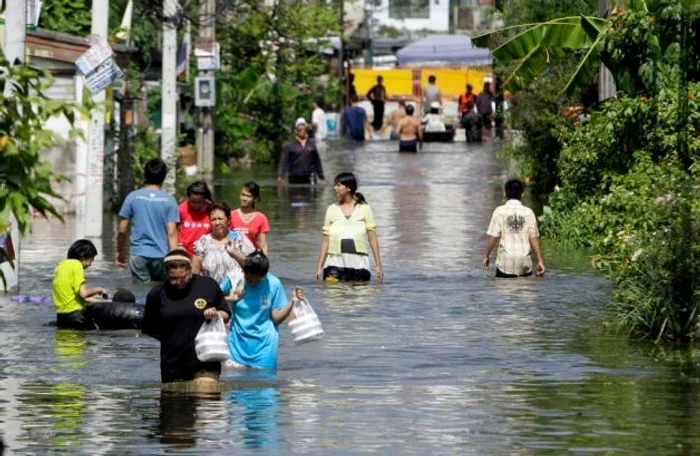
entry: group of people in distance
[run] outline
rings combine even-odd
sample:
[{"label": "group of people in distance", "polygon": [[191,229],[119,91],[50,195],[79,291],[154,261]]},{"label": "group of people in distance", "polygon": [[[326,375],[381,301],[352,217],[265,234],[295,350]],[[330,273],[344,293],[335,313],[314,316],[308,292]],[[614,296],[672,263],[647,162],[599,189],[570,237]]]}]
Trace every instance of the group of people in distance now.
[{"label": "group of people in distance", "polygon": [[[443,102],[441,91],[437,85],[437,77],[433,75],[428,76],[428,85],[422,89],[423,120],[414,118],[416,108],[402,99],[398,99],[398,107],[390,115],[385,125],[384,120],[385,105],[388,99],[387,89],[383,84],[383,76],[377,76],[377,83],[368,91],[366,98],[373,106],[373,119],[370,125],[366,112],[358,105],[359,101],[353,82],[355,77],[351,73],[350,78],[349,104],[343,112],[341,120],[347,138],[360,141],[372,136],[372,131],[385,135],[388,129],[390,140],[399,140],[399,152],[416,152],[422,146],[423,132],[443,132],[448,129],[442,112]],[[467,84],[466,91],[458,97],[459,125],[465,129],[467,142],[481,141],[483,128],[490,129],[492,124],[494,97],[489,83],[485,83],[483,91],[478,95],[473,92],[473,85]]]},{"label": "group of people in distance", "polygon": [[[296,303],[303,298],[303,290],[295,292],[288,298],[281,281],[270,272],[267,236],[270,230],[266,216],[254,207],[260,199],[260,189],[254,181],[243,184],[239,197],[240,207],[233,211],[225,201],[213,201],[210,190],[204,181],[193,182],[187,189],[187,200],[178,205],[173,197],[161,188],[168,169],[161,159],[153,159],[145,164],[145,185],[127,196],[120,211],[116,263],[123,268],[128,265],[134,282],[155,284],[147,295],[141,328],[143,332],[159,340],[161,345],[161,378],[163,383],[188,382],[205,389],[217,383],[222,368],[221,363],[205,363],[198,360],[195,351],[195,338],[204,321],[221,318],[229,325],[230,367],[257,368],[275,368],[277,364],[278,326],[288,317]],[[328,208],[324,222],[320,256],[314,278],[318,281],[367,281],[371,280],[369,252],[373,254],[378,282],[384,279],[375,220],[370,206],[357,188],[357,181],[353,173],[342,173],[335,177],[334,188],[337,201]],[[108,299],[108,289],[100,287],[88,287],[84,272],[92,263],[98,252],[92,241],[80,239],[70,247],[67,259],[59,262],[54,272],[53,289],[58,327],[68,329],[96,329],[100,326],[94,320],[94,309]],[[130,237],[128,261],[125,242],[130,228]]]}]

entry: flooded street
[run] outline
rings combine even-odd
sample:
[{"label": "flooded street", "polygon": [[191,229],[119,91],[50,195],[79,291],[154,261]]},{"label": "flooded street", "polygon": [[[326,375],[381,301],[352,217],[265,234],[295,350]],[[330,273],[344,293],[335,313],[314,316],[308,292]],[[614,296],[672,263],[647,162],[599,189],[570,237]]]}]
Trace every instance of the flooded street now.
[{"label": "flooded street", "polygon": [[[545,242],[543,246],[547,277],[497,281],[480,263],[491,213],[503,201],[502,188],[507,174],[492,145],[430,144],[418,155],[395,153],[396,143],[376,142],[361,146],[336,143],[321,151],[327,179],[314,189],[276,189],[274,169],[256,169],[252,175],[262,187],[261,208],[269,217],[272,270],[289,290],[296,285],[303,285],[327,332],[322,341],[296,346],[285,323],[281,328],[278,372],[225,373],[221,397],[198,398],[160,393],[158,342],[133,331],[73,332],[44,325],[55,319],[52,303],[19,303],[0,295],[0,431],[10,454],[158,455],[163,454],[325,454],[500,455],[620,453],[693,455],[700,453],[700,389],[697,373],[680,371],[678,366],[657,360],[649,346],[632,343],[608,328],[610,285],[589,269],[585,253],[556,252]],[[353,171],[376,216],[385,275],[382,286],[313,283],[325,210],[333,201],[332,177],[342,171]],[[33,234],[23,242],[20,280],[23,294],[50,296],[53,269],[77,236],[74,218],[65,222],[36,220]],[[103,238],[96,243],[100,254],[87,273],[88,283],[110,289],[131,284],[128,271],[114,266],[115,219],[107,219]],[[250,179],[252,172],[237,172],[217,183],[216,196],[237,206],[240,184]],[[149,288],[136,288],[136,294],[142,302]]]}]

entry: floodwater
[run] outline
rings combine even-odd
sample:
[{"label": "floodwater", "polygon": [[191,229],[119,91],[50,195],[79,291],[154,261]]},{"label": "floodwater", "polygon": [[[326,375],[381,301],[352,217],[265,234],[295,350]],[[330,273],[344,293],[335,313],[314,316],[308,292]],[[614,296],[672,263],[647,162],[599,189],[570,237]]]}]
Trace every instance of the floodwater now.
[{"label": "floodwater", "polygon": [[[610,319],[608,283],[588,269],[586,254],[554,251],[545,243],[546,279],[496,280],[479,265],[491,212],[502,200],[501,186],[508,174],[494,156],[495,145],[431,144],[419,155],[397,155],[391,142],[376,142],[364,146],[336,144],[322,152],[328,179],[313,189],[276,189],[272,168],[234,174],[217,185],[217,196],[236,204],[239,185],[252,176],[264,187],[261,207],[270,218],[272,269],[288,288],[303,285],[327,332],[322,341],[295,346],[286,325],[281,326],[279,369],[274,372],[226,373],[221,397],[197,397],[160,393],[158,343],[133,331],[80,333],[44,326],[54,317],[51,303],[16,303],[7,296],[0,297],[0,431],[10,454],[158,455],[163,454],[329,454],[500,455],[622,453],[644,455],[700,453],[698,375],[667,361],[647,345],[632,343],[604,326]],[[333,201],[332,176],[341,171],[353,171],[376,216],[386,278],[383,285],[314,284],[313,279],[325,209]],[[79,233],[70,217],[65,224],[37,220],[33,235],[22,244],[21,273],[22,294],[50,295],[52,269]],[[128,272],[113,266],[114,219],[108,218],[98,248],[101,254],[87,273],[89,283],[113,288],[130,284]]]}]

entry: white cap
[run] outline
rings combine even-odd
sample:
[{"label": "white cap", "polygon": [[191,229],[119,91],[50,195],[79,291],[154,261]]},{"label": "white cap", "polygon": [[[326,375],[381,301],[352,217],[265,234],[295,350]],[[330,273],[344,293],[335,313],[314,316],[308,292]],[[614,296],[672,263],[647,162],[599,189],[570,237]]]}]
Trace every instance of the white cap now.
[{"label": "white cap", "polygon": [[430,107],[434,109],[440,109],[441,105],[440,104],[438,101],[435,101],[431,103]]},{"label": "white cap", "polygon": [[296,128],[302,125],[309,125],[303,117],[301,117],[297,119],[295,123],[295,128]]}]

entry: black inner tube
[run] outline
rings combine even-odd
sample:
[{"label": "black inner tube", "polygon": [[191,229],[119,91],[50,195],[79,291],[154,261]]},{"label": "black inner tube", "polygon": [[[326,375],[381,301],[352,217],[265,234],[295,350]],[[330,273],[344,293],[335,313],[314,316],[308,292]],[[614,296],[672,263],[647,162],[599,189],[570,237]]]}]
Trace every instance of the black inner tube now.
[{"label": "black inner tube", "polygon": [[86,308],[86,313],[96,324],[99,329],[140,329],[143,317],[144,305],[136,303],[104,301],[106,302],[97,302],[91,305]]}]

